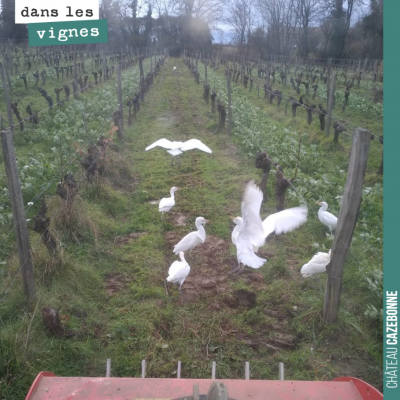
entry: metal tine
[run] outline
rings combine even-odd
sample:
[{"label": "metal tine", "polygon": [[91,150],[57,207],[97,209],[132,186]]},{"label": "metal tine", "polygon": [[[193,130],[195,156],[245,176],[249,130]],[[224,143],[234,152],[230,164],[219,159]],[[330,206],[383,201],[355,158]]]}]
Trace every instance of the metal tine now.
[{"label": "metal tine", "polygon": [[107,359],[106,364],[106,377],[109,378],[111,374],[111,359]]},{"label": "metal tine", "polygon": [[212,377],[211,379],[215,380],[216,378],[216,361],[213,361],[212,364]]},{"label": "metal tine", "polygon": [[177,377],[179,380],[181,377],[181,361],[178,361]]},{"label": "metal tine", "polygon": [[249,363],[247,360],[245,363],[245,380],[249,380],[250,378],[250,370]]},{"label": "metal tine", "polygon": [[283,362],[279,362],[279,380],[285,380],[284,377],[284,364]]},{"label": "metal tine", "polygon": [[142,378],[145,378],[146,376],[146,360],[142,360]]}]

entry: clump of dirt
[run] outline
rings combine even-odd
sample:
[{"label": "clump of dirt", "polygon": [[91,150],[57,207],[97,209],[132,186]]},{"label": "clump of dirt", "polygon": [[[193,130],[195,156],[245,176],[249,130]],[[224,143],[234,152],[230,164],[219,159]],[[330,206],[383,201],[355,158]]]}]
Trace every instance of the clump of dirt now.
[{"label": "clump of dirt", "polygon": [[111,296],[123,289],[126,281],[124,276],[122,274],[116,273],[110,273],[105,276],[106,286],[106,291],[109,296]]},{"label": "clump of dirt", "polygon": [[186,222],[187,218],[186,216],[180,213],[173,213],[172,216],[174,225],[177,226],[186,226]]},{"label": "clump of dirt", "polygon": [[117,236],[114,240],[115,245],[118,247],[125,245],[129,243],[133,240],[135,240],[142,236],[147,234],[147,232],[132,232],[127,235],[123,236]]},{"label": "clump of dirt", "polygon": [[224,303],[228,305],[229,307],[233,308],[244,307],[248,309],[249,309],[253,308],[256,304],[256,295],[254,292],[242,289],[233,292],[233,296],[228,298],[224,299]]}]

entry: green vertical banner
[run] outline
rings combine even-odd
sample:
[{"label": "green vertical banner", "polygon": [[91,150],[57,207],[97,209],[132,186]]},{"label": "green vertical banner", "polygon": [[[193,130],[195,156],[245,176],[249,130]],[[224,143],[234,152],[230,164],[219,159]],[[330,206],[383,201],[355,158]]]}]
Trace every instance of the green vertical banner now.
[{"label": "green vertical banner", "polygon": [[101,20],[69,21],[42,23],[32,23],[28,24],[29,46],[40,46],[63,45],[97,43],[104,43],[108,42],[108,38],[107,19]]},{"label": "green vertical banner", "polygon": [[400,221],[399,202],[399,181],[398,174],[399,168],[397,162],[400,145],[400,137],[398,123],[398,89],[400,89],[398,75],[400,62],[399,39],[399,28],[400,2],[396,1],[389,1],[384,4],[384,144],[384,292],[383,297],[384,307],[383,330],[383,346],[384,350],[383,359],[383,384],[385,400],[400,400],[400,383],[398,379],[399,346],[398,327],[398,298],[400,291],[399,234]]}]

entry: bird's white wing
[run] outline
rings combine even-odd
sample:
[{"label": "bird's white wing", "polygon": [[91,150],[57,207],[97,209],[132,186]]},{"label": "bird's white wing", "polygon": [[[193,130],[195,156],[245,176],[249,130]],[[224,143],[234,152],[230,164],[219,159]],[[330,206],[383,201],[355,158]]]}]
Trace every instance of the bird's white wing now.
[{"label": "bird's white wing", "polygon": [[250,181],[246,186],[241,206],[243,221],[243,227],[241,231],[242,232],[240,236],[247,237],[254,246],[261,247],[264,243],[264,231],[260,214],[261,205],[263,198],[263,194],[254,181]]},{"label": "bird's white wing", "polygon": [[183,266],[180,264],[184,264],[180,261],[174,261],[169,268],[168,273],[167,281],[170,282],[174,279],[175,276]]},{"label": "bird's white wing", "polygon": [[186,263],[181,262],[183,261],[175,261],[169,268],[167,281],[170,282],[178,282],[185,278],[189,275],[190,271],[190,266]]},{"label": "bird's white wing", "polygon": [[182,239],[181,240],[178,244],[174,246],[174,250],[172,251],[176,254],[178,254],[182,251],[185,252],[191,249],[192,249],[202,242],[197,233],[198,232],[191,232]]},{"label": "bird's white wing", "polygon": [[253,245],[248,237],[241,235],[238,236],[236,240],[237,256],[238,260],[243,264],[252,268],[257,269],[261,267],[267,260],[257,256],[254,251]]},{"label": "bird's white wing", "polygon": [[167,139],[163,138],[162,138],[150,145],[144,150],[147,151],[154,148],[158,146],[161,147],[168,149],[170,149],[174,147],[172,142]]},{"label": "bird's white wing", "polygon": [[197,139],[191,139],[185,142],[184,142],[180,149],[183,151],[185,151],[193,149],[198,149],[208,153],[212,153],[212,150],[207,146]]},{"label": "bird's white wing", "polygon": [[308,210],[306,206],[300,206],[280,211],[280,212],[269,215],[262,223],[263,226],[265,239],[273,232],[277,234],[286,233],[293,230],[297,228],[303,224],[307,221]]},{"label": "bird's white wing", "polygon": [[315,254],[311,260],[301,268],[301,273],[303,277],[307,277],[315,274],[322,273],[326,271],[326,266],[329,264],[330,260],[330,253],[318,252],[319,253]]},{"label": "bird's white wing", "polygon": [[175,205],[175,201],[171,198],[162,198],[159,204],[159,210],[165,207],[173,207]]},{"label": "bird's white wing", "polygon": [[325,211],[322,214],[321,219],[323,220],[322,222],[329,225],[333,225],[337,224],[338,218],[329,212]]}]

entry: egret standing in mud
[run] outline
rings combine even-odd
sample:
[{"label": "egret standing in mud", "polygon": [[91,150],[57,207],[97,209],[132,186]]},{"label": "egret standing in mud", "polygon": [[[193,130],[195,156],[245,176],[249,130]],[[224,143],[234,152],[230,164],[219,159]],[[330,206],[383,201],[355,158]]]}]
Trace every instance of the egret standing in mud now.
[{"label": "egret standing in mud", "polygon": [[181,290],[182,285],[189,274],[190,272],[190,267],[184,257],[184,252],[180,252],[179,254],[181,261],[174,261],[171,265],[168,272],[168,277],[165,279],[169,282],[175,283],[179,283],[180,284],[179,289],[180,292]]},{"label": "egret standing in mud", "polygon": [[203,225],[204,225],[208,222],[210,222],[202,217],[197,217],[195,223],[197,231],[192,232],[185,236],[179,243],[175,245],[173,252],[178,255],[180,252],[185,252],[194,248],[198,245],[205,242],[206,237],[206,233]]}]

